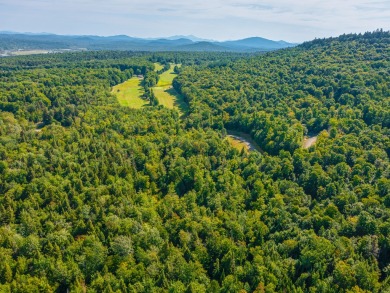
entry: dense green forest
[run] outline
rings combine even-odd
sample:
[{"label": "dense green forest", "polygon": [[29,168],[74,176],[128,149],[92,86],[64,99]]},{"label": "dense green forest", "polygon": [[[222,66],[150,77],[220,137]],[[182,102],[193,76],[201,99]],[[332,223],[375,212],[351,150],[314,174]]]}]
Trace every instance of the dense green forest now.
[{"label": "dense green forest", "polygon": [[[337,38],[313,40],[297,47],[259,55],[223,53],[143,53],[106,51],[0,58],[0,292],[352,292],[387,292],[390,288],[390,181],[389,177],[390,131],[390,32],[377,31],[360,35],[344,35]],[[173,85],[182,94],[189,106],[188,113],[180,117],[178,112],[157,105],[138,110],[122,107],[111,93],[111,87],[139,74],[145,75],[144,85],[157,82],[153,62],[183,64]],[[249,133],[263,151],[240,152],[233,148],[225,138],[228,129]],[[308,134],[319,135],[316,144],[307,149],[302,148],[303,137]]]}]

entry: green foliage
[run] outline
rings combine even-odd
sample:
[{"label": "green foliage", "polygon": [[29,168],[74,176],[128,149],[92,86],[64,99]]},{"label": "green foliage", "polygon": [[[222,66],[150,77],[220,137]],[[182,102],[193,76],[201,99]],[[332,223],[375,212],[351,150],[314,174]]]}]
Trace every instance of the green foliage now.
[{"label": "green foliage", "polygon": [[[0,59],[0,148],[0,292],[181,292],[379,292],[388,290],[390,261],[389,128],[389,34],[380,31],[363,35],[350,35],[307,43],[295,48],[257,56],[202,53],[168,53],[90,52]],[[110,91],[112,86],[120,83],[135,74],[145,76],[145,87],[150,88],[156,81],[153,62],[183,64],[173,84],[188,102],[188,115],[179,118],[178,112],[161,107],[148,107],[138,110],[121,107]],[[238,152],[225,138],[227,127],[249,133],[264,152]],[[300,146],[306,132],[320,132],[316,144],[306,150]]]}]

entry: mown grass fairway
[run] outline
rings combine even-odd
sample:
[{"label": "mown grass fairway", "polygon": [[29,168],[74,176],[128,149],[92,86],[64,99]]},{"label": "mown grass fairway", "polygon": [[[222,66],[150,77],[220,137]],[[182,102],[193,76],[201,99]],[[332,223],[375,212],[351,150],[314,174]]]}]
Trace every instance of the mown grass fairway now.
[{"label": "mown grass fairway", "polygon": [[138,109],[148,105],[148,101],[141,98],[143,93],[143,89],[140,84],[141,80],[136,77],[134,77],[122,83],[114,86],[111,92],[116,95],[119,103],[123,106],[127,106],[131,108]]},{"label": "mown grass fairway", "polygon": [[155,66],[154,71],[158,71],[163,69],[164,67],[164,66],[157,62],[155,63],[154,64],[154,68]]},{"label": "mown grass fairway", "polygon": [[[160,104],[170,109],[178,109],[181,115],[187,110],[187,105],[184,101],[182,96],[178,94],[172,86],[172,80],[178,75],[174,71],[175,64],[171,64],[170,69],[160,74],[159,79],[157,86],[153,88],[153,91]],[[176,65],[179,66],[181,65]]]},{"label": "mown grass fairway", "polygon": [[[174,73],[175,63],[169,69],[161,74],[157,86],[153,88],[153,91],[160,104],[170,109],[177,109],[182,116],[187,110],[187,106],[182,96],[178,94],[172,86],[173,79],[178,75]],[[141,80],[136,77],[134,77],[121,84],[114,86],[111,92],[116,95],[117,98],[120,105],[136,109],[139,109],[149,105],[149,102],[141,98],[143,94],[143,88],[141,85]],[[160,70],[164,67],[158,63],[155,63],[155,69]]]},{"label": "mown grass fairway", "polygon": [[171,65],[170,69],[164,72],[159,76],[159,80],[157,86],[158,87],[171,86],[173,80],[177,75],[174,71],[175,64],[171,64]]},{"label": "mown grass fairway", "polygon": [[166,87],[154,87],[153,90],[156,97],[159,101],[159,105],[160,104],[170,109],[178,109],[181,115],[182,114],[186,112],[187,108],[187,104],[184,102],[183,97],[176,92],[175,89],[170,86]]}]

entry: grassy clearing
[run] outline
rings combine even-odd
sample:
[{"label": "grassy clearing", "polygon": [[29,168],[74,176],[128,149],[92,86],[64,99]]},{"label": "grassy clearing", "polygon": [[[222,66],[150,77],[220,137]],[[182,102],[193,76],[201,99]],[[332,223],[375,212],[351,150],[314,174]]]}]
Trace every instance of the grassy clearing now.
[{"label": "grassy clearing", "polygon": [[12,52],[12,55],[17,56],[33,55],[38,54],[46,54],[49,52],[46,50],[24,50],[20,51],[16,51]]},{"label": "grassy clearing", "polygon": [[253,140],[249,134],[243,132],[230,130],[227,130],[228,136],[229,137],[233,140],[238,141],[234,143],[237,144],[239,142],[246,145],[246,148],[250,151],[256,150],[257,151],[261,153],[263,153],[263,151],[257,143]]},{"label": "grassy clearing", "polygon": [[248,153],[249,149],[248,145],[241,140],[236,139],[230,136],[227,136],[227,139],[232,146],[236,149],[241,152],[243,148],[244,149],[246,153],[247,151]]},{"label": "grassy clearing", "polygon": [[111,92],[116,95],[119,103],[123,106],[127,106],[135,109],[139,109],[149,104],[148,102],[141,98],[143,93],[143,89],[140,84],[141,80],[136,77],[134,77],[122,83],[114,86]]},{"label": "grassy clearing", "polygon": [[174,71],[175,64],[171,64],[170,69],[164,72],[159,76],[159,80],[157,86],[158,87],[171,86],[173,80],[177,75]]},{"label": "grassy clearing", "polygon": [[181,115],[185,113],[187,110],[187,105],[184,101],[183,97],[176,92],[175,89],[169,86],[170,87],[154,87],[153,90],[156,97],[159,101],[159,105],[160,104],[170,109],[178,109],[178,110]]},{"label": "grassy clearing", "polygon": [[303,141],[303,148],[307,149],[314,145],[317,141],[318,136],[315,136],[311,137],[305,137]]},{"label": "grassy clearing", "polygon": [[154,71],[158,71],[163,69],[164,67],[164,66],[157,62],[155,63],[154,64]]},{"label": "grassy clearing", "polygon": [[[170,68],[170,69],[161,74],[157,86],[153,88],[153,91],[160,104],[170,109],[177,109],[182,116],[187,110],[187,105],[184,101],[183,97],[180,95],[173,89],[172,84],[173,79],[177,76],[174,72],[175,63]],[[121,84],[114,86],[111,92],[116,95],[120,105],[136,109],[139,109],[149,105],[149,102],[141,98],[144,92],[140,84],[141,80],[136,77],[134,77]],[[155,70],[160,70],[164,67],[158,63],[155,63]]]},{"label": "grassy clearing", "polygon": [[[172,80],[178,75],[174,71],[175,64],[171,64],[170,69],[160,74],[159,79],[157,86],[153,88],[153,91],[160,104],[170,109],[177,109],[182,116],[187,110],[187,105],[184,101],[183,97],[176,92],[172,87]],[[181,65],[176,65],[179,66]]]}]

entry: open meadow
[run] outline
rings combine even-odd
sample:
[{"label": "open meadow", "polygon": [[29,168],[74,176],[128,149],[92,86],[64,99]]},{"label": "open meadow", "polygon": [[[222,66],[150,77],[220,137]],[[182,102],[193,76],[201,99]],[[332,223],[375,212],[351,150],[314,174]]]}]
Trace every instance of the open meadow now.
[{"label": "open meadow", "polygon": [[[187,110],[187,106],[182,96],[178,94],[172,86],[172,81],[178,75],[173,71],[176,64],[172,64],[170,69],[160,74],[158,84],[152,88],[154,93],[160,104],[169,109],[177,109],[181,115]],[[142,98],[144,91],[141,85],[141,79],[134,77],[126,81],[113,87],[111,92],[116,95],[117,98],[120,105],[136,109],[139,109],[148,105],[150,102]],[[158,63],[154,63],[155,67],[155,71],[161,70],[164,67]]]},{"label": "open meadow", "polygon": [[159,104],[162,105],[167,108],[172,109],[177,108],[181,115],[186,112],[187,108],[188,108],[186,103],[184,101],[183,97],[179,94],[176,91],[173,87],[155,87],[154,86],[153,91],[156,97],[159,101]]},{"label": "open meadow", "polygon": [[159,79],[157,86],[153,88],[154,95],[155,95],[159,102],[159,104],[170,109],[178,109],[181,115],[187,110],[187,105],[184,101],[183,97],[179,94],[176,91],[172,86],[173,79],[178,75],[174,71],[174,66],[179,66],[181,65],[171,64],[170,69],[160,74]]},{"label": "open meadow", "polygon": [[142,108],[146,105],[148,105],[148,101],[141,98],[143,94],[143,89],[141,85],[141,81],[138,77],[134,77],[122,83],[114,86],[111,92],[116,95],[119,103],[123,106],[127,106],[131,108],[138,109]]},{"label": "open meadow", "polygon": [[170,69],[164,72],[159,76],[159,80],[157,84],[157,87],[171,86],[173,80],[177,75],[178,74],[174,73],[174,67],[177,65],[172,63]]}]

